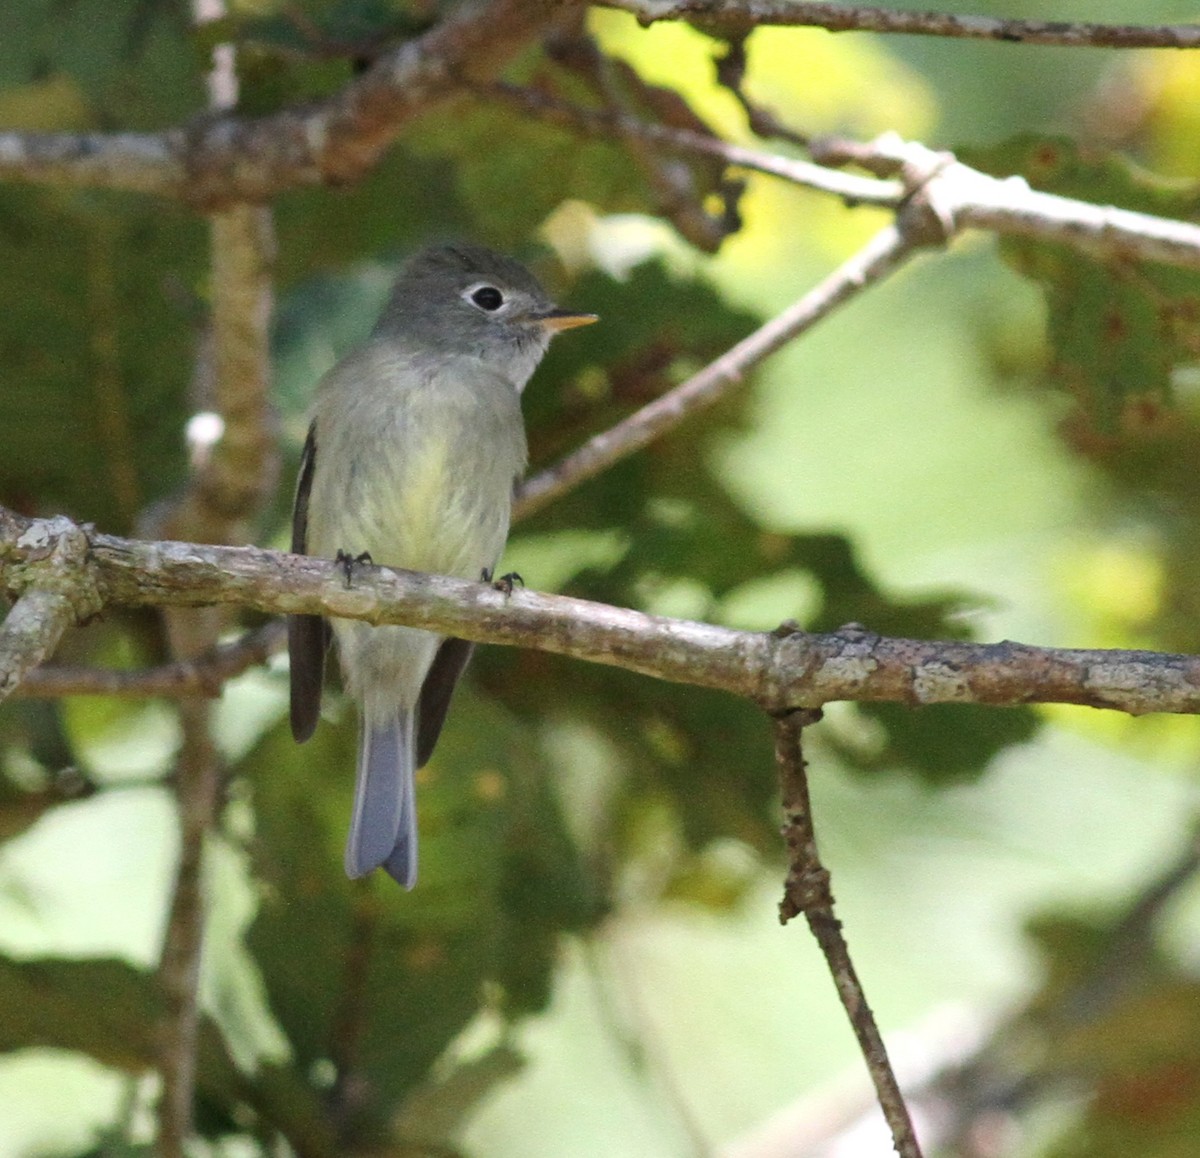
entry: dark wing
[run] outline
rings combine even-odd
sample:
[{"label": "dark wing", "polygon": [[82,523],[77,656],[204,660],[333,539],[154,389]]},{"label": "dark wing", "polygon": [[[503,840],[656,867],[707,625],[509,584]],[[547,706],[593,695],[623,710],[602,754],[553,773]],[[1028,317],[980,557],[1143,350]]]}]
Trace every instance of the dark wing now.
[{"label": "dark wing", "polygon": [[[293,615],[288,617],[288,647],[290,663],[290,712],[291,730],[296,741],[302,743],[312,735],[319,718],[326,654],[332,633],[323,617],[312,615]],[[292,553],[306,553],[308,509],[316,452],[315,423],[309,429],[302,455],[293,512],[292,535]]]},{"label": "dark wing", "polygon": [[441,644],[423,684],[417,708],[417,723],[416,742],[417,752],[416,767],[421,768],[428,762],[441,732],[454,689],[474,650],[474,643],[456,638],[446,638]]}]

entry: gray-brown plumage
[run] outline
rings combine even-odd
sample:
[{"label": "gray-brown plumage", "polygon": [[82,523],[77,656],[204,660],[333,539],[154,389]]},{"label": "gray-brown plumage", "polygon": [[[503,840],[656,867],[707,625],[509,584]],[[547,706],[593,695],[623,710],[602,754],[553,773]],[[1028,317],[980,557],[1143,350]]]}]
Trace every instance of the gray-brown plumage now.
[{"label": "gray-brown plumage", "polygon": [[[369,340],[334,367],[319,384],[298,482],[293,521],[293,551],[332,558],[367,553],[375,564],[477,579],[494,571],[507,536],[513,487],[525,468],[527,452],[519,397],[556,331],[595,320],[593,316],[556,310],[534,277],[519,263],[476,245],[454,245],[427,249],[407,263]],[[347,874],[356,878],[381,865],[400,883],[411,889],[417,873],[417,837],[413,774],[431,756],[456,683],[471,655],[472,644],[418,629],[296,615],[289,620],[292,732],[299,742],[313,734],[319,714],[325,655],[332,635],[337,639],[344,684],[360,708],[360,738],[355,800],[345,859]]]}]

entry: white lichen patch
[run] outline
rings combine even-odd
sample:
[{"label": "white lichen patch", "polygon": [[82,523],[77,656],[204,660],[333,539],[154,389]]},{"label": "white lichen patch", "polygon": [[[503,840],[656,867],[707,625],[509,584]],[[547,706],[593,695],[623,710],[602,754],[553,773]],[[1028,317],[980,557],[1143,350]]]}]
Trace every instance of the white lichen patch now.
[{"label": "white lichen patch", "polygon": [[818,687],[829,682],[842,690],[863,685],[879,666],[878,661],[868,656],[856,656],[840,655],[825,660],[815,674],[814,682]]},{"label": "white lichen patch", "polygon": [[1188,710],[1188,705],[1195,701],[1197,690],[1189,680],[1186,672],[1177,667],[1137,662],[1107,663],[1098,669],[1088,669],[1083,682],[1084,687],[1102,700],[1119,705],[1122,710],[1135,714],[1150,711],[1165,711]]},{"label": "white lichen patch", "polygon": [[1094,671],[1090,668],[1083,684],[1090,690],[1109,691],[1117,690],[1123,692],[1136,691],[1143,691],[1150,687],[1168,682],[1164,677],[1168,674],[1160,669],[1141,663],[1131,662],[1105,664],[1100,672],[1098,678],[1094,678]]},{"label": "white lichen patch", "polygon": [[959,670],[942,663],[932,662],[915,666],[913,673],[913,692],[918,702],[925,703],[970,702],[973,698],[969,685]]}]

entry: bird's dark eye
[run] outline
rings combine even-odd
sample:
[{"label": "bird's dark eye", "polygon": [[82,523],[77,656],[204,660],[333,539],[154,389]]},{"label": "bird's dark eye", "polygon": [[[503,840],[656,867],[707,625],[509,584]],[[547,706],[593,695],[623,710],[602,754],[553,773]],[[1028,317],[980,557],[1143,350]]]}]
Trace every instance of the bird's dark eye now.
[{"label": "bird's dark eye", "polygon": [[504,296],[499,290],[492,286],[485,285],[474,291],[471,295],[471,301],[481,309],[491,312],[499,309],[504,303]]}]

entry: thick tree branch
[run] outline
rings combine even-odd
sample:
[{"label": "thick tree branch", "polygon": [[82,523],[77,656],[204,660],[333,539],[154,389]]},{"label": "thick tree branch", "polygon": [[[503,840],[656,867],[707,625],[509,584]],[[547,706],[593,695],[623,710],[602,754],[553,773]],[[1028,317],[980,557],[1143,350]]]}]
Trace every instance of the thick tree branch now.
[{"label": "thick tree branch", "polygon": [[921,232],[905,224],[885,227],[864,248],[808,293],[688,380],[595,437],[557,463],[525,481],[517,490],[513,517],[525,517],[658,438],[693,413],[715,403],[741,381],[749,369],[833,311],[837,307],[896,268],[926,240]]},{"label": "thick tree branch", "polygon": [[181,197],[189,176],[183,158],[185,137],[180,129],[157,133],[88,133],[78,134],[12,131],[0,131],[0,180],[89,188],[107,188],[133,192]]},{"label": "thick tree branch", "polygon": [[294,187],[348,183],[367,173],[412,117],[461,90],[465,78],[481,79],[498,71],[522,46],[579,7],[563,0],[474,0],[457,7],[427,33],[381,56],[367,71],[326,100],[260,117],[243,117],[232,111],[219,111],[160,134],[59,134],[0,132],[0,179],[64,185],[114,188],[171,197],[210,211],[241,202],[263,203]]},{"label": "thick tree branch", "polygon": [[[17,596],[0,626],[0,702],[14,692],[27,673],[50,657],[67,629],[99,613],[104,603],[93,586],[87,559],[89,545],[85,531],[63,518],[35,522],[13,519],[0,507],[0,536],[6,543],[0,550],[0,595],[7,590]],[[6,560],[14,564],[10,573],[5,567]]]},{"label": "thick tree branch", "polygon": [[903,1158],[920,1158],[921,1154],[908,1110],[886,1052],[885,1045],[859,980],[834,909],[829,873],[821,862],[817,848],[802,742],[804,728],[820,719],[820,712],[798,709],[777,714],[775,722],[775,749],[784,819],[782,831],[789,853],[789,868],[779,917],[784,924],[801,912],[822,951],[872,1079],[881,1108],[891,1130],[896,1151]]},{"label": "thick tree branch", "polygon": [[1192,48],[1200,46],[1200,26],[1194,24],[1140,25],[1010,19],[926,11],[905,11],[869,5],[828,3],[824,0],[600,0],[606,6],[628,11],[646,25],[665,20],[684,20],[711,32],[741,34],[763,25],[822,28],[832,32],[855,31],[908,34],[1075,47],[1140,48]]},{"label": "thick tree branch", "polygon": [[[108,604],[127,606],[240,606],[271,613],[320,613],[376,623],[402,623],[485,643],[531,647],[587,661],[621,667],[660,679],[723,690],[754,699],[774,710],[817,706],[835,700],[900,702],[905,704],[964,703],[1010,706],[1032,703],[1070,703],[1140,714],[1154,712],[1200,714],[1200,657],[1143,651],[1040,648],[1008,641],[989,644],[884,638],[853,624],[831,633],[758,633],[651,615],[588,601],[519,590],[507,595],[488,584],[382,568],[362,567],[348,589],[342,569],[335,562],[259,549],[131,540],[92,532],[83,587]],[[17,580],[26,564],[17,540],[32,524],[45,537],[47,527],[79,529],[64,519],[38,524],[0,510],[0,576]]]}]

